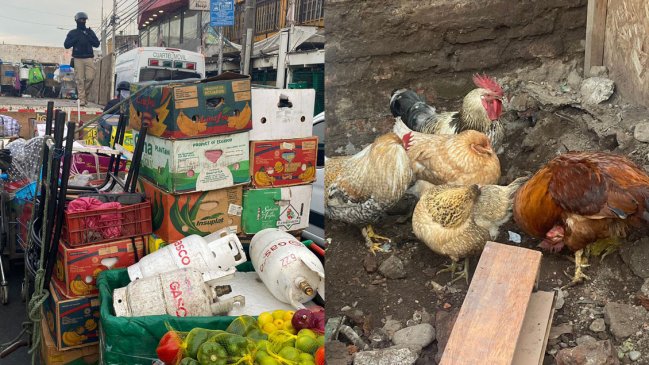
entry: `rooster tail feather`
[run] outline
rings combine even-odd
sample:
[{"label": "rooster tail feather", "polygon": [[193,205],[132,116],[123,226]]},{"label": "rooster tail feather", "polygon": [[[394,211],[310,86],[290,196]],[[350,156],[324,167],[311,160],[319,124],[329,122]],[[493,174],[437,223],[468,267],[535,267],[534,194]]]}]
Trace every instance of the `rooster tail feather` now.
[{"label": "rooster tail feather", "polygon": [[390,101],[390,109],[394,117],[400,117],[409,128],[418,131],[422,131],[425,126],[432,123],[435,123],[437,119],[437,114],[435,108],[425,103],[424,98],[413,91],[408,89],[399,89],[394,92]]}]

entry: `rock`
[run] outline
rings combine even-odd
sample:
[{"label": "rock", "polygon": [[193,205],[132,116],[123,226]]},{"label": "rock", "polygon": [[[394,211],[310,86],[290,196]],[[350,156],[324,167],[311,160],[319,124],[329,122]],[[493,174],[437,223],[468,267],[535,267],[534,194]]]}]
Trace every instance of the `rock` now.
[{"label": "rock", "polygon": [[649,122],[645,122],[636,125],[634,131],[634,138],[639,141],[642,142],[649,143]]},{"label": "rock", "polygon": [[565,323],[557,325],[551,328],[549,336],[549,339],[556,339],[560,337],[562,335],[568,333],[572,333],[573,331],[573,325],[569,323]]},{"label": "rock", "polygon": [[325,355],[326,357],[326,363],[329,365],[346,365],[351,364],[352,358],[347,349],[347,346],[343,343],[339,341],[332,341],[330,342],[326,342],[326,346],[327,350]]},{"label": "rock", "polygon": [[384,332],[388,335],[391,340],[392,338],[396,332],[403,328],[402,324],[399,321],[390,319],[386,321],[386,322],[382,328]]},{"label": "rock", "polygon": [[[405,347],[389,347],[391,348],[371,351],[365,351],[356,353],[354,357],[354,365],[409,365],[414,364],[418,357],[417,352],[412,349]],[[327,357],[327,364],[329,364],[329,360]]]},{"label": "rock", "polygon": [[436,340],[437,338],[438,351],[435,357],[436,362],[439,363],[445,347],[447,343],[451,333],[453,327],[459,313],[459,309],[455,309],[448,312],[446,311],[437,311],[435,318]]},{"label": "rock", "polygon": [[645,279],[645,281],[642,286],[639,293],[638,292],[637,297],[640,303],[644,308],[649,310],[649,279]]},{"label": "rock", "polygon": [[629,358],[631,361],[635,361],[639,359],[641,355],[642,354],[638,351],[632,351],[628,353]]},{"label": "rock", "polygon": [[609,72],[608,74],[608,70],[606,66],[591,66],[590,73],[588,74],[592,77],[599,77],[608,78]]},{"label": "rock", "polygon": [[557,354],[556,359],[556,365],[619,365],[619,361],[613,346],[609,340],[605,341],[593,342],[578,346],[573,348],[560,350]]},{"label": "rock", "polygon": [[364,312],[358,309],[353,309],[344,314],[348,317],[352,324],[361,326],[365,323],[367,319],[366,316]]},{"label": "rock", "polygon": [[577,89],[581,86],[582,78],[577,71],[573,69],[569,74],[566,81],[569,86],[573,89]]},{"label": "rock", "polygon": [[328,341],[332,338],[336,338],[337,336],[338,330],[339,328],[342,324],[342,317],[332,317],[327,320],[325,327],[325,340]]},{"label": "rock", "polygon": [[371,347],[376,349],[379,348],[385,348],[391,346],[390,337],[383,329],[377,329],[372,332],[369,337]]},{"label": "rock", "polygon": [[562,94],[556,96],[552,95],[552,91],[541,85],[534,83],[527,83],[524,88],[529,94],[529,95],[539,103],[543,105],[560,107],[577,103],[578,101],[576,100],[568,94]]},{"label": "rock", "polygon": [[557,290],[557,295],[555,303],[555,309],[558,310],[562,309],[565,303],[565,296],[566,296],[564,291],[560,289]]},{"label": "rock", "polygon": [[606,330],[606,327],[605,320],[601,318],[598,318],[593,321],[590,326],[589,329],[594,332],[602,332]]},{"label": "rock", "polygon": [[367,273],[373,273],[377,271],[378,267],[376,256],[372,255],[367,255],[369,256],[366,256],[363,262],[363,265]]},{"label": "rock", "polygon": [[649,261],[649,238],[643,238],[643,239],[632,243],[623,245],[620,249],[620,253],[622,258],[632,271],[635,274],[645,279],[649,277],[649,265],[645,264]]},{"label": "rock", "polygon": [[584,345],[589,343],[593,343],[597,342],[597,339],[589,335],[585,335],[576,339],[576,342],[578,346]]},{"label": "rock", "polygon": [[435,330],[431,324],[424,323],[414,326],[404,328],[396,332],[392,338],[392,340],[395,345],[399,345],[411,347],[418,347],[422,348],[428,346],[435,338]]},{"label": "rock", "polygon": [[406,277],[406,273],[404,265],[401,259],[393,255],[384,261],[379,267],[379,272],[385,277],[389,279],[400,279]]},{"label": "rock", "polygon": [[642,307],[619,303],[610,302],[605,305],[605,320],[609,327],[612,334],[619,340],[626,338],[632,335],[641,328],[642,324],[647,318],[646,310]]},{"label": "rock", "polygon": [[583,104],[597,105],[609,99],[613,93],[615,86],[613,81],[609,79],[601,77],[593,77],[586,79],[582,82],[580,91]]}]

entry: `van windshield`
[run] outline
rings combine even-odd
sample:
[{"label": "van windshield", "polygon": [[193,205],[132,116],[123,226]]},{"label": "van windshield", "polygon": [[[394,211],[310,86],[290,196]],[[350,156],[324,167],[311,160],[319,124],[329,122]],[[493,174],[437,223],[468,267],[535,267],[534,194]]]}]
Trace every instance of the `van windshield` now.
[{"label": "van windshield", "polygon": [[200,74],[194,72],[175,70],[159,68],[141,68],[140,73],[139,82],[152,81],[182,80],[194,78],[197,79],[201,79]]}]

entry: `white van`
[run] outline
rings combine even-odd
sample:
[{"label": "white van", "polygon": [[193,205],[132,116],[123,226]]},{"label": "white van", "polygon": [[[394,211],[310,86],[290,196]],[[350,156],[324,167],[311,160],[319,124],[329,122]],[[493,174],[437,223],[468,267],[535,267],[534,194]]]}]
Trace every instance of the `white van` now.
[{"label": "white van", "polygon": [[205,78],[205,59],[203,54],[179,49],[159,47],[140,47],[121,54],[116,57],[115,64],[115,87],[122,81],[126,81],[132,83],[151,81],[181,80],[194,78],[199,79]]}]

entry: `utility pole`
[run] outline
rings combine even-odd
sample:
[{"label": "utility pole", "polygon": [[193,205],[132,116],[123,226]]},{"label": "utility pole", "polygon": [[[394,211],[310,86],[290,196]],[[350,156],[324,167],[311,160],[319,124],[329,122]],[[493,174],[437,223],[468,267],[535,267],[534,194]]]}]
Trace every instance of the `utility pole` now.
[{"label": "utility pole", "polygon": [[111,20],[112,26],[112,52],[115,53],[116,49],[116,25],[118,20],[117,13],[117,0],[113,0],[113,15]]},{"label": "utility pole", "polygon": [[223,26],[219,26],[218,28],[219,36],[219,48],[218,69],[218,75],[222,74],[223,65],[223,61],[224,41],[223,30]]},{"label": "utility pole", "polygon": [[106,44],[106,31],[107,23],[105,19],[104,18],[104,1],[102,0],[101,17],[101,47],[102,57],[106,55],[107,51]]},{"label": "utility pole", "polygon": [[250,75],[250,63],[253,46],[253,44],[256,16],[256,0],[246,0],[245,4],[244,23],[244,36],[243,38],[245,41],[242,46],[241,64],[241,73],[245,75]]}]

